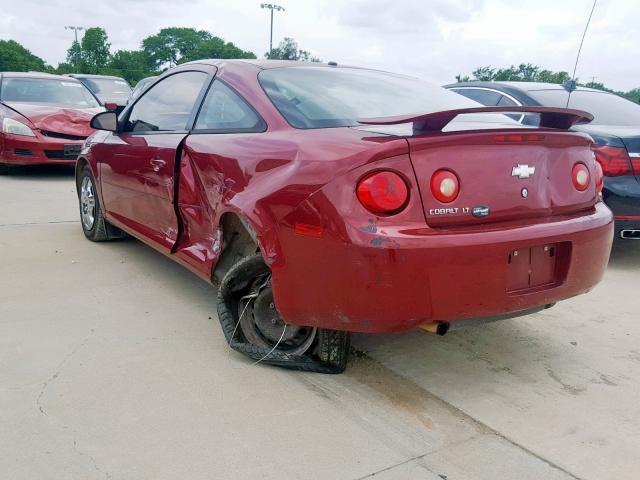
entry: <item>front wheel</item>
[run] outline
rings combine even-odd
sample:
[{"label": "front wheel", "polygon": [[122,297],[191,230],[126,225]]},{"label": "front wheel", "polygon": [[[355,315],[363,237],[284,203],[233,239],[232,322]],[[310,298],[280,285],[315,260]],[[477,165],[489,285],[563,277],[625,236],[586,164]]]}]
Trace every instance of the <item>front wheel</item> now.
[{"label": "front wheel", "polygon": [[77,186],[78,190],[80,217],[83,232],[87,239],[96,242],[106,241],[125,236],[124,232],[109,224],[104,218],[99,199],[96,193],[95,180],[90,168],[87,164],[83,169],[78,180]]},{"label": "front wheel", "polygon": [[287,324],[280,316],[276,308],[271,283],[271,272],[260,254],[240,259],[229,271],[222,281],[218,296],[218,315],[226,338],[232,348],[245,354],[258,362],[281,366],[287,368],[324,373],[342,373],[346,368],[350,345],[348,332],[293,325]]}]

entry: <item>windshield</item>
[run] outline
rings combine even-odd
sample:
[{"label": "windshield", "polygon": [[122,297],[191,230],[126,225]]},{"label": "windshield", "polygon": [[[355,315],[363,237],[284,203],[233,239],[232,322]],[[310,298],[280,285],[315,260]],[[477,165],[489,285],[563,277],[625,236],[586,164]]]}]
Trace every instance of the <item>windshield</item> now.
[{"label": "windshield", "polygon": [[99,107],[98,103],[91,93],[80,83],[75,81],[52,79],[24,78],[3,78],[0,87],[0,100],[8,102],[19,102],[53,104],[67,107],[84,108]]},{"label": "windshield", "polygon": [[114,98],[128,98],[132,90],[128,83],[122,79],[100,78],[82,78],[81,81],[102,101]]},{"label": "windshield", "polygon": [[[594,119],[591,124],[625,126],[640,126],[640,105],[616,95],[605,92],[598,92],[582,90],[576,90],[571,93],[568,108],[584,110],[594,115]],[[567,105],[568,91],[555,89],[553,90],[535,90],[527,92],[532,98],[545,106],[565,108]]]},{"label": "windshield", "polygon": [[[276,107],[291,125],[297,128],[317,128],[351,126],[359,125],[357,120],[363,118],[428,113],[437,111],[481,106],[479,104],[455,93],[430,83],[414,78],[383,72],[350,68],[299,67],[286,67],[266,70],[260,73],[259,80],[262,86]],[[490,121],[490,117],[505,117],[496,115],[482,115],[484,121]]]}]

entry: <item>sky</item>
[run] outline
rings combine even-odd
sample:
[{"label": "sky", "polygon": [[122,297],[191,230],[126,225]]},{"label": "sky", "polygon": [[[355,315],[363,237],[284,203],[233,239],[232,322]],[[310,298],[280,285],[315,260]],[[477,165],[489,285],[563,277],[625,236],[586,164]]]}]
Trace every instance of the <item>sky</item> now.
[{"label": "sky", "polygon": [[[454,82],[456,74],[470,74],[476,67],[488,65],[502,67],[529,62],[551,70],[572,71],[581,37],[592,5],[591,0],[276,0],[286,11],[276,12],[274,23],[274,46],[285,36],[295,38],[302,48],[323,60],[380,69],[417,76],[441,84]],[[141,40],[165,27],[182,26],[206,30],[262,57],[269,46],[269,11],[260,8],[260,1],[248,0],[219,1],[211,0],[180,1],[176,0],[32,0],[6,1],[2,5],[3,14],[0,18],[0,39],[14,39],[54,66],[63,61],[73,38],[73,32],[63,29],[65,25],[105,27],[113,49],[139,49]],[[640,63],[636,61],[640,39],[640,0],[599,0],[585,41],[577,73],[582,82],[594,80],[618,91],[640,87]]]}]

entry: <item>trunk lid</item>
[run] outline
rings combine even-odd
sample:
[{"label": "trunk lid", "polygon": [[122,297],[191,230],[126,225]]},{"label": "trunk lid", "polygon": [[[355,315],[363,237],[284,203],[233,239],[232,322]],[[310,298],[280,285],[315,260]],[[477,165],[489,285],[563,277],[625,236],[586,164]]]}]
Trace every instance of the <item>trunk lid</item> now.
[{"label": "trunk lid", "polygon": [[[428,224],[435,227],[462,226],[567,214],[591,208],[595,205],[597,198],[595,183],[595,166],[589,138],[584,135],[559,131],[531,129],[509,129],[504,131],[490,131],[452,132],[445,134],[408,136],[410,156],[418,182],[423,206]],[[443,203],[435,198],[431,190],[431,177],[441,168],[455,173],[460,183],[460,193],[453,202]],[[590,173],[590,183],[585,191],[579,191],[573,186],[572,169],[577,162],[585,163]]]}]

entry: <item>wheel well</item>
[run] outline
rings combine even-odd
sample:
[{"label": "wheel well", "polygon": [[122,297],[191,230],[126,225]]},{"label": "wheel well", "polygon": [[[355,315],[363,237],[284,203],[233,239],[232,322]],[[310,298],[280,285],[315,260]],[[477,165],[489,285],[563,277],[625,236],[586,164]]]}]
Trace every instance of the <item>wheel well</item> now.
[{"label": "wheel well", "polygon": [[78,190],[78,186],[79,178],[80,174],[86,165],[88,165],[88,161],[84,158],[80,157],[82,158],[78,158],[75,169],[75,179],[76,187]]},{"label": "wheel well", "polygon": [[234,213],[226,213],[221,217],[220,228],[222,235],[222,251],[215,265],[212,277],[213,283],[220,284],[228,270],[242,258],[258,253],[260,249],[257,239],[257,237],[250,224]]}]

